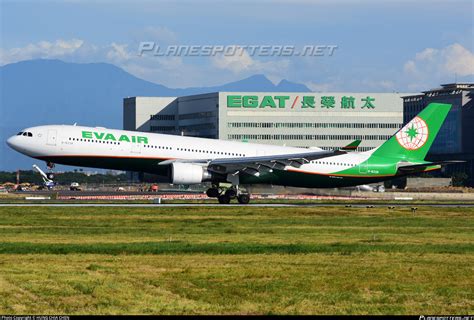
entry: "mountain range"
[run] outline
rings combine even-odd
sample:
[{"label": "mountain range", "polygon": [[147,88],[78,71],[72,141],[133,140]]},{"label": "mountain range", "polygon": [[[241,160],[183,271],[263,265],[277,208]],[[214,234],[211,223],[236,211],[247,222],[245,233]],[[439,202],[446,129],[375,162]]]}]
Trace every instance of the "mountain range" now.
[{"label": "mountain range", "polygon": [[72,63],[55,60],[38,59],[19,62],[0,67],[0,171],[9,171],[19,169],[31,169],[31,165],[39,162],[11,150],[5,143],[6,139],[23,128],[33,126],[48,124],[71,124],[75,123],[88,126],[103,126],[113,128],[122,128],[122,102],[124,97],[133,96],[179,96],[220,91],[310,92],[305,85],[283,80],[276,85],[263,75],[259,74],[238,81],[210,87],[170,88],[163,85],[150,82],[136,77],[114,65],[106,63]]}]

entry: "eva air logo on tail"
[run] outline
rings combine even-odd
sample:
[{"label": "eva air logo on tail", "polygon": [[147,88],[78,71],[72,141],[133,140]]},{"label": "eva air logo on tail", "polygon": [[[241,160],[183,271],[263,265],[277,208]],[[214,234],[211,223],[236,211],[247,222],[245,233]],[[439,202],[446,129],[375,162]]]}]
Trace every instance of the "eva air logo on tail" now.
[{"label": "eva air logo on tail", "polygon": [[404,148],[408,150],[416,150],[422,147],[426,142],[428,138],[429,133],[427,124],[424,120],[417,116],[406,125],[396,134],[396,138],[399,144]]}]

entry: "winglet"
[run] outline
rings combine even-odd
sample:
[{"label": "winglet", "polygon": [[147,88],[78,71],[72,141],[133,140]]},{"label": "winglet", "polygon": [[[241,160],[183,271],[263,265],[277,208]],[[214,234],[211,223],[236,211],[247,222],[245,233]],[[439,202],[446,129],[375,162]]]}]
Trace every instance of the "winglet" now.
[{"label": "winglet", "polygon": [[340,149],[340,150],[349,151],[355,151],[360,144],[361,142],[361,140],[356,140],[341,148]]}]

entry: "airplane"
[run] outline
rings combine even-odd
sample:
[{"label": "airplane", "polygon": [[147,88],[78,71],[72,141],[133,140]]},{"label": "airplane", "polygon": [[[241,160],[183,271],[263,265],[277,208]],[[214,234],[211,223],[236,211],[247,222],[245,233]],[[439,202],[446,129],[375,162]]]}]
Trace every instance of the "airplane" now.
[{"label": "airplane", "polygon": [[212,185],[206,192],[209,197],[218,199],[219,203],[226,204],[236,198],[240,204],[249,204],[250,196],[240,185],[265,184],[312,188],[332,188],[362,185],[388,180],[398,177],[435,170],[456,161],[429,162],[424,160],[451,108],[451,104],[431,103],[389,139],[375,149],[363,152],[353,151],[360,142],[355,141],[347,148],[328,150],[317,148],[310,149],[191,137],[109,129],[101,127],[88,127],[73,125],[50,125],[27,128],[7,140],[7,144],[15,150],[33,158],[46,161],[49,167],[55,164],[144,172],[166,176],[171,184],[198,184],[209,181]]}]

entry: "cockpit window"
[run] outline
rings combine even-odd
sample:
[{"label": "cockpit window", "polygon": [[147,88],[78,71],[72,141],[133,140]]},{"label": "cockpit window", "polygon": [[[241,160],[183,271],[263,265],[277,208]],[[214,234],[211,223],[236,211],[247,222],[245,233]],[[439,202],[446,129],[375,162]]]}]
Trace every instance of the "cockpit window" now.
[{"label": "cockpit window", "polygon": [[28,134],[28,137],[32,137],[33,136],[31,132],[26,133]]},{"label": "cockpit window", "polygon": [[[22,134],[23,136],[32,137],[33,136],[31,132],[23,132]],[[17,134],[20,135],[20,134],[21,133]]]},{"label": "cockpit window", "polygon": [[16,135],[22,135],[23,133],[24,132],[20,132]]}]

